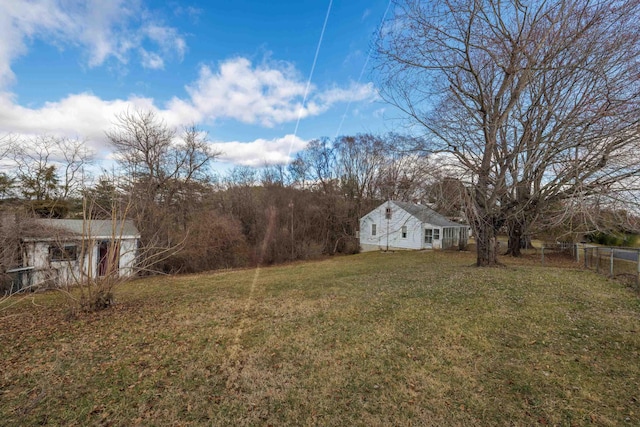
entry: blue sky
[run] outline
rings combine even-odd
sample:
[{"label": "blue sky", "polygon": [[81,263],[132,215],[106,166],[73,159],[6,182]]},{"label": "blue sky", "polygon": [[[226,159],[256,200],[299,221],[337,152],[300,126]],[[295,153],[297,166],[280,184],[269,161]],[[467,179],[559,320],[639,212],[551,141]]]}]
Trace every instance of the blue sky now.
[{"label": "blue sky", "polygon": [[[179,127],[193,122],[208,132],[209,137],[224,154],[222,158],[226,163],[259,166],[266,163],[282,163],[313,138],[363,132],[383,133],[392,129],[386,119],[391,109],[379,99],[367,62],[373,34],[388,9],[389,0],[279,1],[236,0],[232,1],[88,0],[0,0],[0,134],[28,135],[53,134],[85,139],[101,159],[111,154],[104,135],[118,112],[133,108],[154,109],[169,125]],[[309,80],[317,49],[317,63]]]}]

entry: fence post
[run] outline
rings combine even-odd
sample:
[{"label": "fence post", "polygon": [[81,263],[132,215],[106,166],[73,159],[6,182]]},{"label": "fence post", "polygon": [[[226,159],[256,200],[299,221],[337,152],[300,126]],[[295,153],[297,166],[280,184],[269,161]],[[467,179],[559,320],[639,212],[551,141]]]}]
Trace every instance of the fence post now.
[{"label": "fence post", "polygon": [[596,272],[599,273],[599,258],[600,260],[599,253],[599,247],[596,247]]},{"label": "fence post", "polygon": [[584,263],[585,269],[588,269],[588,265],[587,252],[587,247],[584,247]]},{"label": "fence post", "polygon": [[637,266],[636,283],[636,287],[638,292],[640,293],[640,250],[638,250],[637,253]]},{"label": "fence post", "polygon": [[576,243],[574,244],[574,248],[576,259],[576,263],[579,263],[580,261],[580,255],[579,250],[578,243]]},{"label": "fence post", "polygon": [[613,278],[614,276],[614,249],[612,248],[610,248],[610,277]]}]

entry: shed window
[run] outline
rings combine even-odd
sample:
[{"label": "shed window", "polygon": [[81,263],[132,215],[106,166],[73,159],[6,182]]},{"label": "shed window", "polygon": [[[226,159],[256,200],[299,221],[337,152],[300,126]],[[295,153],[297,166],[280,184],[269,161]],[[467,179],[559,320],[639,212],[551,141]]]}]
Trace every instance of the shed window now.
[{"label": "shed window", "polygon": [[433,240],[439,240],[440,238],[440,229],[433,229]]},{"label": "shed window", "polygon": [[406,226],[402,226],[401,231],[402,238],[407,238],[407,228]]},{"label": "shed window", "polygon": [[391,219],[392,215],[392,211],[390,207],[388,207],[386,208],[385,217],[387,219]]},{"label": "shed window", "polygon": [[49,257],[50,261],[74,261],[78,259],[77,249],[77,245],[65,245],[63,246],[59,245],[49,246]]},{"label": "shed window", "polygon": [[376,224],[372,224],[371,231],[371,235],[374,236],[376,235]]},{"label": "shed window", "polygon": [[425,243],[430,244],[432,243],[433,239],[433,229],[425,229]]}]

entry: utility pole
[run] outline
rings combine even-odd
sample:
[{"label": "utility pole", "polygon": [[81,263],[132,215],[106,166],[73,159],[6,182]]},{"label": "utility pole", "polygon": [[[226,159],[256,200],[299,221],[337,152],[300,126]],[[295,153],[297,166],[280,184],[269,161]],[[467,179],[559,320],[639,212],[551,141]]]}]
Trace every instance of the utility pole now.
[{"label": "utility pole", "polygon": [[388,253],[389,249],[389,226],[391,215],[390,205],[389,200],[388,200],[385,214],[387,222],[386,233],[386,250]]},{"label": "utility pole", "polygon": [[291,200],[288,206],[291,210],[291,238],[292,242],[291,251],[291,260],[294,260],[294,251],[295,247],[294,232],[294,209],[293,211],[294,205],[293,200]]}]

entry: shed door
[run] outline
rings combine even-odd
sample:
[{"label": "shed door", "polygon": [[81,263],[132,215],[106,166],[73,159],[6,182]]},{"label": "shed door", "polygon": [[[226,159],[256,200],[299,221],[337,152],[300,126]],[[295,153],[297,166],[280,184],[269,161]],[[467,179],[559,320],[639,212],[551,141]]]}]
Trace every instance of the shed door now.
[{"label": "shed door", "polygon": [[105,276],[111,273],[117,273],[119,266],[119,245],[117,242],[105,241],[101,241],[98,246],[98,263],[97,268],[98,276]]}]

